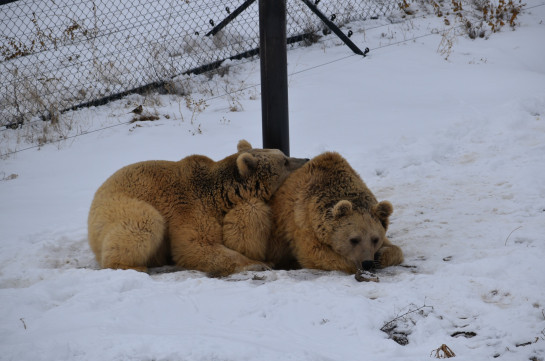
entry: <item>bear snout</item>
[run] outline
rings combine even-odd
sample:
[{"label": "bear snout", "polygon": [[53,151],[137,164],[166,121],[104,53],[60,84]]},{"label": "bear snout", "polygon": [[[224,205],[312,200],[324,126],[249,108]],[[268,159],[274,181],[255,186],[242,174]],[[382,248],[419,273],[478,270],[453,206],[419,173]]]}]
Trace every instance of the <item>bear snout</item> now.
[{"label": "bear snout", "polygon": [[372,260],[366,260],[361,263],[361,266],[363,270],[368,271],[374,268],[375,266],[375,262]]}]

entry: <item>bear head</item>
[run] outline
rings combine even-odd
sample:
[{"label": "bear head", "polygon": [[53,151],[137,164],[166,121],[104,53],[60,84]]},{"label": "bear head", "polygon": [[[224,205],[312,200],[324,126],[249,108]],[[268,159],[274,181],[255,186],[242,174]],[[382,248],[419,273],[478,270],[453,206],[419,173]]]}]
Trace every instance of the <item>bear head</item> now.
[{"label": "bear head", "polygon": [[353,263],[358,270],[369,270],[375,266],[374,257],[376,253],[382,246],[386,237],[386,232],[389,222],[389,217],[393,211],[392,205],[387,201],[383,201],[372,205],[370,209],[366,210],[356,209],[350,200],[339,200],[329,211],[329,216],[332,220],[332,226],[330,229],[329,239],[330,245],[334,251]]},{"label": "bear head", "polygon": [[287,157],[282,151],[275,149],[255,149],[245,140],[240,140],[237,147],[238,153],[236,160],[236,165],[241,181],[245,186],[240,192],[248,192],[244,196],[250,196],[257,197],[264,200],[269,200],[279,187],[292,172],[305,164],[310,159],[302,158]]}]

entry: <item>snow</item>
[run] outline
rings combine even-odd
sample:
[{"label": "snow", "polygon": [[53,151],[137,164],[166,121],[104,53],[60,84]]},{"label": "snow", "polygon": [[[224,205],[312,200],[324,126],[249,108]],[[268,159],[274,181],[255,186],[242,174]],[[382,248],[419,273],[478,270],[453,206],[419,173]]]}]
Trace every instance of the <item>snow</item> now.
[{"label": "snow", "polygon": [[[193,77],[183,80],[194,92],[189,99],[207,101],[203,112],[189,109],[184,98],[171,95],[134,95],[101,107],[85,109],[65,115],[64,120],[74,124],[66,140],[4,156],[0,161],[0,360],[423,360],[432,358],[443,343],[456,353],[456,360],[545,360],[545,166],[545,3],[530,0],[515,32],[506,28],[484,40],[457,36],[447,61],[437,52],[445,25],[433,17],[418,17],[407,23],[385,24],[360,32],[368,23],[354,23],[353,42],[370,47],[369,57],[350,56],[350,50],[331,37],[310,47],[293,49],[288,52],[291,155],[308,158],[327,150],[337,151],[347,158],[380,200],[387,199],[395,206],[388,237],[406,252],[404,265],[377,271],[380,282],[357,282],[352,275],[311,270],[252,272],[215,280],[195,271],[153,270],[148,274],[133,271],[99,270],[87,243],[86,217],[95,190],[114,171],[127,164],[148,159],[176,160],[190,154],[205,154],[217,160],[235,151],[237,140],[244,138],[256,146],[261,146],[260,100],[258,60],[231,63],[226,77]],[[28,147],[20,131],[5,130],[0,134],[2,155]],[[160,117],[158,121],[129,123],[137,104]],[[405,337],[409,344],[399,345],[383,331],[393,327],[398,336]]]}]

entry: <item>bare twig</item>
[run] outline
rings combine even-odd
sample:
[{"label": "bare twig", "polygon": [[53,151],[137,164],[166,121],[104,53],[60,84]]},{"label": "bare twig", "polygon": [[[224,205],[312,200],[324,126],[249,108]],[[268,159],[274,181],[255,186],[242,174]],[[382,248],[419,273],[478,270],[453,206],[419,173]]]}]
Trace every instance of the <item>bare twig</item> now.
[{"label": "bare twig", "polygon": [[386,332],[386,331],[390,325],[391,324],[400,319],[408,315],[409,314],[416,312],[424,308],[428,307],[433,309],[433,306],[428,306],[424,305],[422,306],[417,308],[409,311],[403,314],[396,317],[390,321],[386,323],[382,326],[380,330],[384,332]]},{"label": "bare twig", "polygon": [[23,318],[20,318],[20,322],[21,321],[23,325],[25,330],[27,329],[26,323],[25,322]]},{"label": "bare twig", "polygon": [[518,347],[522,347],[530,345],[538,342],[539,341],[539,337],[534,337],[536,338],[532,341],[530,341],[523,343],[517,344],[514,346]]},{"label": "bare twig", "polygon": [[522,228],[522,226],[520,226],[511,231],[507,238],[506,238],[504,246],[505,245],[506,247],[508,240],[513,233],[518,230]]}]

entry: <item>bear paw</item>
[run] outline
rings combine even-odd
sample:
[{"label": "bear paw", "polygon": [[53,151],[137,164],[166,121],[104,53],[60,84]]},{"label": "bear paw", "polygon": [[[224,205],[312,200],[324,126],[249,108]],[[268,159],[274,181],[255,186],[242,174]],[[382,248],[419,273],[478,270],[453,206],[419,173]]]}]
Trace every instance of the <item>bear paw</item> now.
[{"label": "bear paw", "polygon": [[403,262],[403,253],[400,247],[393,245],[380,248],[375,254],[375,264],[376,268],[384,268],[389,266],[398,265]]},{"label": "bear paw", "polygon": [[260,272],[263,271],[269,271],[273,269],[267,265],[263,263],[254,263],[256,264],[252,264],[242,267],[239,271],[239,272],[248,271]]}]

